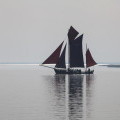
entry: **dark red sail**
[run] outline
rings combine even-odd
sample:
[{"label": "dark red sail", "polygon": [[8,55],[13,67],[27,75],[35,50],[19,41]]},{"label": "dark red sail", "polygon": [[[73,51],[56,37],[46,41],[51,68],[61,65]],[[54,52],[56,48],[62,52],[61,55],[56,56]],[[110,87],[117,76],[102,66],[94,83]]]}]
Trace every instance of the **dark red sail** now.
[{"label": "dark red sail", "polygon": [[68,32],[68,37],[70,45],[72,42],[79,33],[71,26]]},{"label": "dark red sail", "polygon": [[87,49],[86,54],[86,66],[88,67],[93,66],[97,64],[94,60],[89,50],[90,49]]},{"label": "dark red sail", "polygon": [[63,41],[56,50],[41,64],[56,64],[57,63],[59,59],[60,53],[63,43]]}]

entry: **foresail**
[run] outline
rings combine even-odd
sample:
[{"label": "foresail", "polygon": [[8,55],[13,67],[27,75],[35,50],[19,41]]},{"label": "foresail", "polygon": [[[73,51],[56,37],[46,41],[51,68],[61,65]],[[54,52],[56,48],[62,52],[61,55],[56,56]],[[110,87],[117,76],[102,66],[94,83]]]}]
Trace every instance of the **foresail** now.
[{"label": "foresail", "polygon": [[84,67],[83,53],[82,46],[82,41],[83,35],[80,36],[74,40],[70,46],[70,67]]},{"label": "foresail", "polygon": [[68,32],[68,37],[70,45],[72,42],[79,33],[71,26]]},{"label": "foresail", "polygon": [[64,49],[57,63],[55,67],[60,68],[66,68],[65,59],[66,48],[66,44],[64,48]]},{"label": "foresail", "polygon": [[97,64],[94,60],[89,50],[90,49],[87,49],[86,54],[86,67],[88,67],[93,66]]},{"label": "foresail", "polygon": [[56,64],[58,62],[60,54],[61,49],[64,41],[63,41],[55,51],[41,64]]}]

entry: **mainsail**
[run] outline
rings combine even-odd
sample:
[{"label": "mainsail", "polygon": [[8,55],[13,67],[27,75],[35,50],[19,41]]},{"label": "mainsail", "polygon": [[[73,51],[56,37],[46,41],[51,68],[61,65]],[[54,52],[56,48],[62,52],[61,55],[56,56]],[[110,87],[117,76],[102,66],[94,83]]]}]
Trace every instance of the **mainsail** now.
[{"label": "mainsail", "polygon": [[91,54],[89,49],[87,49],[86,54],[86,67],[88,67],[93,66],[97,64],[94,60]]},{"label": "mainsail", "polygon": [[84,67],[83,53],[82,47],[82,43],[83,33],[82,35],[75,39],[70,46],[70,67]]},{"label": "mainsail", "polygon": [[66,46],[66,44],[64,48],[64,49],[57,63],[55,67],[58,68],[66,68],[65,59]]},{"label": "mainsail", "polygon": [[68,37],[70,45],[72,42],[79,33],[71,26],[68,32]]},{"label": "mainsail", "polygon": [[63,41],[55,51],[41,64],[56,64],[58,62],[60,54],[61,49],[64,41]]}]

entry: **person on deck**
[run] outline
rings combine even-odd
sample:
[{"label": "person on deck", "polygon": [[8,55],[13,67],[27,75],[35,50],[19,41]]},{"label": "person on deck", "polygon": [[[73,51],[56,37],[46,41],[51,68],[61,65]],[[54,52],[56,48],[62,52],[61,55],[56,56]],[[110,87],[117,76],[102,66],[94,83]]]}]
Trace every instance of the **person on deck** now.
[{"label": "person on deck", "polygon": [[90,67],[88,70],[88,74],[90,74]]}]

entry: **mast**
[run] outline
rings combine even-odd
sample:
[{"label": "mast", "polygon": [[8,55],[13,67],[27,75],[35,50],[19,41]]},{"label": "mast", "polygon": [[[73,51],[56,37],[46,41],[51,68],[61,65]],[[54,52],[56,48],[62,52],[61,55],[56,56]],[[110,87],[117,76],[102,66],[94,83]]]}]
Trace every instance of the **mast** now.
[{"label": "mast", "polygon": [[70,67],[70,43],[68,38],[68,70]]},{"label": "mast", "polygon": [[[87,72],[87,54],[86,56],[86,65],[85,68]],[[87,52],[87,42],[86,44],[86,54]]]}]

